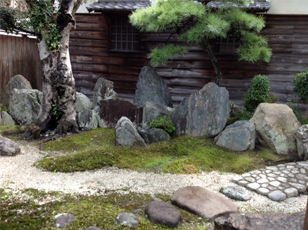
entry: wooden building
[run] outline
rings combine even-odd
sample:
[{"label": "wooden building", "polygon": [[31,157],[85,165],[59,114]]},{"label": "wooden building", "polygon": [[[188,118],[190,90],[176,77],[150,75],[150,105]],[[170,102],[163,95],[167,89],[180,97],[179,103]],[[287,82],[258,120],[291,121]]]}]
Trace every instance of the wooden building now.
[{"label": "wooden building", "polygon": [[[70,51],[72,64],[77,90],[91,97],[93,88],[98,78],[103,77],[114,82],[115,90],[124,99],[133,100],[138,75],[142,67],[150,64],[147,56],[151,48],[166,43],[169,33],[138,33],[128,22],[128,15],[133,10],[150,4],[148,0],[141,0],[111,1],[99,0],[86,8],[96,13],[85,13],[76,15],[77,23],[77,29],[71,33]],[[271,90],[278,97],[280,102],[286,102],[289,97],[295,103],[292,80],[296,73],[305,70],[308,66],[308,29],[307,25],[308,15],[292,13],[292,14],[281,12],[277,13],[271,11],[272,5],[280,3],[273,0],[269,9],[269,0],[255,0],[259,5],[253,5],[258,14],[262,13],[266,21],[266,26],[261,33],[267,38],[273,53],[270,63],[257,63],[237,62],[237,56],[232,52],[228,52],[233,45],[225,42],[217,43],[217,57],[223,73],[224,78],[220,84],[230,91],[230,99],[236,103],[240,104],[253,76],[260,74],[265,74],[270,78]],[[211,63],[203,50],[202,46],[190,46],[187,54],[178,56],[173,60],[155,69],[168,84],[174,103],[179,103],[183,98],[200,89],[209,81],[213,81],[215,77]],[[170,42],[176,41],[171,39]]]}]

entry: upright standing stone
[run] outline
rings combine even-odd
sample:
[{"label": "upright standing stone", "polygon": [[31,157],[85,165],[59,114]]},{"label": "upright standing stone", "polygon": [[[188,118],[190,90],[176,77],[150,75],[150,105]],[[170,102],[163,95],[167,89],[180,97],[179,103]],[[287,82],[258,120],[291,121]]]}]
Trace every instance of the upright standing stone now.
[{"label": "upright standing stone", "polygon": [[183,135],[198,136],[213,137],[222,131],[226,124],[227,120],[229,116],[230,109],[229,102],[229,94],[227,90],[223,87],[219,87],[213,83],[208,83],[199,91],[195,93],[184,99],[176,109],[172,113],[171,117],[173,121],[176,125],[176,135]]},{"label": "upright standing stone", "polygon": [[297,152],[299,157],[304,160],[308,160],[308,124],[301,126],[297,132],[296,131],[295,135],[297,146]]},{"label": "upright standing stone", "polygon": [[134,102],[134,104],[141,106],[142,105],[148,101],[167,106],[172,107],[172,100],[167,85],[163,80],[151,67],[146,66],[144,67],[143,67],[139,75],[136,87]]},{"label": "upright standing stone", "polygon": [[98,105],[99,107],[99,102],[104,99],[106,100],[111,99],[116,99],[118,98],[118,94],[114,91],[114,84],[113,82],[103,78],[99,78],[96,83],[94,88],[93,97],[93,109],[95,109]]}]

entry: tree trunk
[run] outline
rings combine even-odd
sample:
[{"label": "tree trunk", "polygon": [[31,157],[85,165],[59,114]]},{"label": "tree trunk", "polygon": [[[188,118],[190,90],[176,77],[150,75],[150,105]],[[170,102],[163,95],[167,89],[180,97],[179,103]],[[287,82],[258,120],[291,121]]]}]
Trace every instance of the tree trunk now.
[{"label": "tree trunk", "polygon": [[205,50],[209,57],[215,72],[216,77],[215,82],[218,86],[219,84],[223,77],[222,72],[219,65],[216,57],[213,52],[211,45],[209,42],[205,42],[204,44]]},{"label": "tree trunk", "polygon": [[78,132],[78,128],[76,120],[76,113],[74,107],[74,103],[76,99],[75,82],[72,71],[70,59],[69,48],[70,31],[75,27],[74,15],[82,0],[64,0],[61,2],[60,13],[57,19],[57,23],[60,30],[61,37],[60,42],[61,45],[57,51],[53,52],[49,50],[44,38],[39,42],[38,46],[43,69],[42,78],[42,85],[43,99],[40,112],[34,126],[30,127],[25,135],[29,138],[36,138],[43,132],[47,130],[54,130],[58,134],[65,134],[69,132]]}]

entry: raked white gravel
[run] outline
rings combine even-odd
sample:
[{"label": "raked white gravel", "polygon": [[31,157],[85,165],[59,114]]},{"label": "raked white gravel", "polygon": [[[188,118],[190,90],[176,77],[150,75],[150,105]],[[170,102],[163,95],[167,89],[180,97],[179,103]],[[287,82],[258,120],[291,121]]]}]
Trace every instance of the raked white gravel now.
[{"label": "raked white gravel", "polygon": [[[114,168],[107,168],[91,171],[70,173],[48,172],[43,171],[33,166],[34,162],[45,156],[38,149],[28,144],[23,144],[21,146],[21,153],[15,156],[10,157],[6,156],[0,156],[0,188],[6,188],[12,190],[22,190],[28,188],[33,188],[44,191],[60,191],[66,193],[77,194],[102,195],[106,193],[115,192],[121,193],[130,191],[140,193],[155,194],[159,193],[171,195],[178,189],[185,186],[200,186],[217,193],[222,186],[229,185],[235,185],[230,180],[237,174],[225,173],[221,173],[214,171],[209,173],[191,174],[160,174],[139,172]],[[274,202],[263,196],[250,192],[251,196],[250,200],[246,202],[234,201],[238,206],[240,212],[263,212],[286,213],[292,213],[305,210],[307,199],[307,195],[302,195],[295,198],[290,198],[282,202]]]}]

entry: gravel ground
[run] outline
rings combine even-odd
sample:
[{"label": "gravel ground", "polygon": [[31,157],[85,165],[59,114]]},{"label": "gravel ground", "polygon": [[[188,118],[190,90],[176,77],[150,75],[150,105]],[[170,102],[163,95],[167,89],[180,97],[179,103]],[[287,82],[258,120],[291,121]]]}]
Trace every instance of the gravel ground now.
[{"label": "gravel ground", "polygon": [[[111,192],[126,192],[130,191],[140,193],[156,194],[159,193],[171,195],[178,189],[185,186],[201,186],[217,193],[222,186],[229,185],[235,185],[230,180],[237,174],[225,173],[221,173],[214,171],[209,173],[191,174],[187,175],[183,174],[160,174],[139,172],[114,168],[107,168],[84,172],[67,173],[49,172],[43,171],[32,166],[34,162],[45,156],[38,149],[28,144],[20,146],[22,151],[21,154],[12,157],[0,156],[0,188],[4,188],[12,190],[20,190],[28,188],[33,188],[45,191],[60,191],[66,193],[77,194],[95,194],[99,195]],[[264,212],[287,213],[292,213],[305,210],[307,195],[301,195],[300,197],[290,198],[282,202],[274,202],[263,196],[251,192],[251,199],[246,202],[233,201],[238,205],[240,212]]]}]

